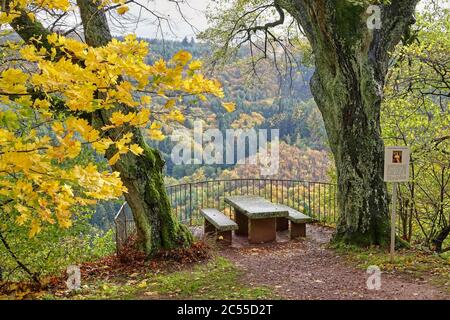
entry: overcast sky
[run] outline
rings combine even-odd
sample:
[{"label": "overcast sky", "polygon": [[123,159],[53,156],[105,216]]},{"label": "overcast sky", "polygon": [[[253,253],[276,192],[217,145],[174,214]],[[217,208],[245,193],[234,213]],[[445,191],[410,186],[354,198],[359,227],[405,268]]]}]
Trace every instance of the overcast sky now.
[{"label": "overcast sky", "polygon": [[[161,28],[165,39],[176,39],[180,40],[186,37],[195,37],[196,31],[204,31],[207,27],[206,13],[207,6],[215,0],[185,0],[186,3],[180,4],[184,19],[181,15],[176,5],[168,0],[146,0],[140,2],[146,5],[149,9],[161,16],[165,17],[170,21],[171,28],[165,22],[159,29],[154,23],[155,18],[148,11],[142,10],[140,15],[141,19],[140,23],[129,26],[128,32],[135,32],[139,37],[154,38],[162,38],[161,32]],[[130,14],[136,17],[139,15],[139,8],[134,5],[130,5]],[[449,7],[450,0],[440,0],[441,6]],[[423,0],[419,6],[419,10],[423,7],[425,0]],[[123,35],[123,29],[116,33]],[[186,19],[189,23],[185,22]]]},{"label": "overcast sky", "polygon": [[[184,18],[182,17],[177,8],[176,4],[172,3],[167,0],[150,0],[149,2],[142,1],[149,9],[161,16],[167,17],[171,24],[171,29],[166,23],[162,23],[162,28],[164,33],[164,37],[168,39],[182,39],[185,37],[195,37],[196,30],[193,27],[201,31],[205,30],[207,26],[207,22],[205,12],[208,4],[212,0],[189,0],[184,4],[180,4]],[[156,19],[148,11],[142,10],[141,15],[141,20],[143,17],[146,21],[141,21],[137,26],[130,27],[130,32],[136,32],[138,36],[149,38],[161,38],[161,30],[152,22]],[[130,8],[130,14],[137,17],[139,14],[139,8],[133,5]],[[186,19],[189,23],[185,22]]]}]

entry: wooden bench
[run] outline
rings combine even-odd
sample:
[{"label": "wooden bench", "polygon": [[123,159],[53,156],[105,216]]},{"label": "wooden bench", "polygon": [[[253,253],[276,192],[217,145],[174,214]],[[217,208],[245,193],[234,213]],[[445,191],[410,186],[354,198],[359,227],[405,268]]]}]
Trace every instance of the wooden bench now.
[{"label": "wooden bench", "polygon": [[[289,216],[286,218],[278,218],[277,223],[277,230],[288,230],[287,222],[290,221],[290,238],[292,239],[300,237],[306,237],[306,223],[313,221],[310,217],[290,207],[285,205],[277,204],[277,206],[283,207],[289,212]],[[285,219],[283,220],[280,219]]]},{"label": "wooden bench", "polygon": [[209,235],[214,234],[217,240],[222,242],[225,244],[230,245],[232,241],[232,231],[238,229],[238,225],[223,213],[216,209],[210,208],[200,210],[201,215],[205,218],[204,229],[205,235]]}]

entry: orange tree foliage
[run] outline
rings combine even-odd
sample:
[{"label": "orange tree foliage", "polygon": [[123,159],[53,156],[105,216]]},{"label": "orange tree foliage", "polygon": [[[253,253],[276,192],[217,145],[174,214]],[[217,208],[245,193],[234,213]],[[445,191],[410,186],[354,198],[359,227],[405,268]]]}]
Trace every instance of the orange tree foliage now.
[{"label": "orange tree foliage", "polygon": [[[191,53],[180,51],[169,61],[158,60],[152,65],[144,63],[148,52],[148,43],[136,40],[134,35],[125,36],[124,41],[112,40],[108,45],[97,48],[89,47],[85,43],[53,33],[46,38],[51,47],[40,45],[42,39],[35,39],[30,43],[13,42],[2,40],[0,55],[0,198],[2,222],[9,218],[29,228],[29,235],[34,236],[47,224],[58,224],[66,229],[72,222],[74,208],[94,203],[99,200],[116,198],[126,191],[117,172],[101,171],[95,164],[80,160],[83,145],[91,146],[97,153],[102,154],[110,147],[114,147],[117,153],[108,160],[112,166],[120,156],[129,152],[139,155],[144,151],[141,147],[131,143],[132,134],[126,128],[139,127],[146,131],[151,139],[162,140],[164,136],[161,130],[162,124],[182,122],[184,118],[180,104],[183,96],[191,95],[205,101],[207,94],[223,98],[222,86],[215,80],[205,78],[200,72],[201,61],[192,61]],[[29,1],[17,0],[10,3],[8,12],[0,12],[0,40],[9,34],[8,25],[14,17],[24,12],[34,19],[30,10],[38,8],[64,11],[73,9],[66,0]],[[93,128],[86,119],[90,114],[99,110],[111,109],[119,104],[132,108],[132,112],[124,113],[119,110],[112,112],[108,124],[100,129]],[[120,129],[121,134],[114,139],[105,132]],[[122,3],[118,8],[118,14],[126,12],[126,6]],[[225,110],[234,110],[233,103],[224,103]],[[154,97],[164,103],[156,103]]]},{"label": "orange tree foliage", "polygon": [[[237,178],[260,178],[293,180],[314,181],[324,182],[329,181],[329,174],[332,168],[332,164],[330,160],[330,154],[326,151],[321,151],[308,148],[302,149],[295,146],[289,145],[281,141],[279,145],[279,167],[276,175],[265,177],[261,175],[261,170],[260,163],[254,164],[247,163],[243,164],[238,164],[232,171],[224,170],[221,174],[221,178],[226,178],[230,179]],[[270,163],[270,151],[269,154],[258,154],[258,158],[264,162]],[[268,159],[264,160],[265,156]]]}]

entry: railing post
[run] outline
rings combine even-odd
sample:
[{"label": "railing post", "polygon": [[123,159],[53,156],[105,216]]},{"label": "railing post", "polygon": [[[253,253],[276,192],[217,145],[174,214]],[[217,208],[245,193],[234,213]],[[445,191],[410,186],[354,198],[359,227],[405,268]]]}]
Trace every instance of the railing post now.
[{"label": "railing post", "polygon": [[270,200],[272,203],[273,199],[272,201],[273,197],[273,190],[272,179],[269,180],[270,184]]},{"label": "railing post", "polygon": [[117,221],[115,221],[115,229],[116,233],[115,237],[116,241],[116,254],[119,255],[119,236],[117,224]]},{"label": "railing post", "polygon": [[189,219],[190,221],[190,225],[192,225],[193,208],[192,205],[192,185],[193,184],[189,183],[189,198],[190,208],[189,206],[190,211],[190,215]]},{"label": "railing post", "polygon": [[319,208],[318,212],[319,218],[319,222],[321,218],[321,185],[319,182],[318,186],[319,186],[318,198],[319,204],[318,202]]},{"label": "railing post", "polygon": [[121,211],[123,212],[122,214],[124,217],[124,227],[125,235],[125,239],[128,239],[127,221],[127,216],[126,218],[125,210]]},{"label": "railing post", "polygon": [[309,214],[312,216],[313,215],[313,211],[311,207],[311,184],[312,183],[308,182],[308,209],[310,210]]}]

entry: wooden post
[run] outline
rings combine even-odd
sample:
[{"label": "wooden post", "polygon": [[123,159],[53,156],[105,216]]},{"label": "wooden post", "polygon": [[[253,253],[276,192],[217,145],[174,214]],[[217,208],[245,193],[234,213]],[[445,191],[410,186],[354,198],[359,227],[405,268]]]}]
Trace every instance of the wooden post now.
[{"label": "wooden post", "polygon": [[396,227],[396,209],[397,187],[398,183],[394,181],[393,185],[392,200],[392,204],[391,225],[391,233],[390,254],[390,262],[392,263],[394,260],[395,247]]}]

